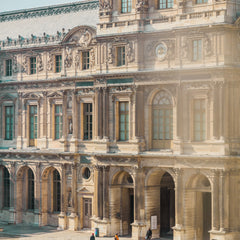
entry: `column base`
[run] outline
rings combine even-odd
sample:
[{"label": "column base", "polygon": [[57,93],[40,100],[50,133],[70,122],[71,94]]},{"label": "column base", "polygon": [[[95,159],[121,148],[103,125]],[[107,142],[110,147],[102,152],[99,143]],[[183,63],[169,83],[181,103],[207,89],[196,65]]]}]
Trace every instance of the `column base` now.
[{"label": "column base", "polygon": [[137,240],[143,240],[145,237],[147,230],[146,224],[141,222],[135,222],[131,224],[132,226],[132,239]]},{"label": "column base", "polygon": [[93,230],[95,228],[99,228],[99,236],[110,236],[112,235],[110,231],[110,220],[105,218],[106,219],[101,220],[97,218],[92,218],[92,226]]},{"label": "column base", "polygon": [[10,208],[9,211],[9,223],[15,224],[16,222],[16,210],[14,208]]},{"label": "column base", "polygon": [[184,240],[184,230],[182,226],[183,225],[179,225],[179,224],[173,227],[172,228],[174,232],[174,240]]},{"label": "column base", "polygon": [[71,214],[68,218],[68,230],[76,231],[78,227],[78,218],[76,214],[77,213],[71,213]]},{"label": "column base", "polygon": [[219,240],[239,240],[240,232],[229,232],[225,229],[221,229],[220,231],[214,230],[209,231],[210,235],[210,239]]},{"label": "column base", "polygon": [[58,230],[65,230],[67,228],[66,215],[64,212],[61,212],[58,216]]},{"label": "column base", "polygon": [[42,226],[41,220],[42,218],[41,213],[38,211],[34,211],[34,225],[41,226]]}]

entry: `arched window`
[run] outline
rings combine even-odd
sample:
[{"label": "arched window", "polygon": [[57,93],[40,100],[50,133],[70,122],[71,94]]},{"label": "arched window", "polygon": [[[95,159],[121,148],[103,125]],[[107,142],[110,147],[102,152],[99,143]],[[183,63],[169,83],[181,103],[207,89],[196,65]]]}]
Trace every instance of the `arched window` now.
[{"label": "arched window", "polygon": [[58,212],[61,210],[61,183],[60,176],[57,170],[55,169],[53,172],[53,211]]},{"label": "arched window", "polygon": [[31,210],[35,209],[34,208],[34,175],[31,169],[29,167],[28,172],[28,199],[27,208]]},{"label": "arched window", "polygon": [[153,100],[152,109],[152,147],[156,149],[167,149],[171,148],[171,141],[173,138],[173,131],[172,118],[173,112],[172,107],[173,109],[171,97],[164,91],[159,91],[155,96]]},{"label": "arched window", "polygon": [[5,166],[3,169],[3,207],[8,208],[10,207],[10,176],[9,172]]}]

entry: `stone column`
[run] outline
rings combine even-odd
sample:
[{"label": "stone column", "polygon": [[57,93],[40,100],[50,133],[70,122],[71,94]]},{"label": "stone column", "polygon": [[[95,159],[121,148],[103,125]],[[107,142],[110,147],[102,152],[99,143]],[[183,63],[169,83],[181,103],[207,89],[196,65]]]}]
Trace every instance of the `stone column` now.
[{"label": "stone column", "polygon": [[95,113],[95,121],[94,119],[95,127],[95,139],[101,139],[102,135],[102,110],[101,112],[102,100],[101,91],[100,89],[96,89],[95,94],[95,99],[94,103],[95,109],[94,107]]},{"label": "stone column", "polygon": [[17,149],[22,149],[23,145],[21,144],[23,144],[22,139],[23,135],[22,131],[23,127],[22,121],[23,115],[23,106],[22,93],[19,93],[18,96],[18,112],[17,129]]},{"label": "stone column", "polygon": [[41,226],[42,225],[41,220],[41,182],[42,184],[41,177],[41,163],[37,163],[36,166],[35,186],[35,191],[34,208],[34,216],[35,214],[34,224]]},{"label": "stone column", "polygon": [[182,239],[183,223],[183,182],[182,184],[183,170],[181,169],[174,169],[175,175],[175,215],[175,225],[173,228],[174,232],[174,236],[176,236],[176,239]]},{"label": "stone column", "polygon": [[68,132],[68,126],[67,111],[67,92],[64,92],[63,95],[63,102],[62,106],[63,110],[62,108],[63,114],[63,130],[64,146],[64,151],[68,151],[68,144],[67,140]]},{"label": "stone column", "polygon": [[74,156],[74,164],[72,166],[72,208],[71,215],[69,217],[69,230],[77,231],[78,222],[78,218],[76,212],[77,214],[77,166],[76,159],[77,161],[77,156]]},{"label": "stone column", "polygon": [[109,218],[109,173],[110,167],[108,166],[104,166],[103,169],[103,220],[108,220]]},{"label": "stone column", "polygon": [[59,228],[63,230],[66,229],[66,210],[67,203],[64,201],[68,201],[67,200],[65,196],[66,196],[66,165],[64,164],[62,164],[62,170],[61,187],[61,211],[59,215],[58,216],[58,222]]},{"label": "stone column", "polygon": [[219,119],[222,119],[220,118],[219,117],[219,112],[221,111],[219,111],[222,106],[219,106],[219,88],[218,84],[214,84],[216,85],[213,85],[213,112],[212,110],[213,114],[213,119],[212,123],[213,125],[212,127],[213,131],[213,135],[212,133],[213,140],[219,139],[218,138],[219,130],[218,132],[219,126],[218,128],[219,123]]},{"label": "stone column", "polygon": [[212,230],[214,231],[218,231],[219,229],[219,172],[217,171],[213,171],[211,178],[212,178]]},{"label": "stone column", "polygon": [[103,215],[103,188],[102,190],[103,185],[102,176],[102,167],[97,165],[94,168],[94,213],[93,213],[96,218],[101,219],[102,219]]},{"label": "stone column", "polygon": [[72,150],[75,152],[78,150],[78,145],[79,129],[78,112],[78,103],[76,93],[74,90],[72,93],[72,113],[73,129],[73,136],[74,146]]},{"label": "stone column", "polygon": [[108,92],[107,88],[103,88],[103,105],[102,103],[103,110],[102,108],[103,112],[103,137],[104,139],[108,139],[109,138],[108,127],[109,127],[108,122],[109,112],[108,114],[109,109],[108,96]]},{"label": "stone column", "polygon": [[135,117],[135,137],[138,138],[143,138],[144,134],[144,108],[143,110],[144,102],[144,98],[143,89],[139,87],[136,89],[136,93],[135,110],[136,108]]},{"label": "stone column", "polygon": [[[224,103],[223,99],[225,99],[224,92],[224,84],[222,84],[224,83],[220,84],[219,91],[219,107],[220,105],[219,112],[219,132],[220,140],[224,140],[225,135],[224,132],[224,125],[223,123],[225,122],[224,118],[225,120],[224,113]],[[228,122],[227,120],[226,124]]]},{"label": "stone column", "polygon": [[9,211],[10,215],[9,222],[12,223],[16,223],[16,205],[18,200],[17,197],[19,196],[17,196],[16,179],[16,173],[15,175],[16,170],[16,166],[15,162],[11,162],[10,177],[10,207]]},{"label": "stone column", "polygon": [[[4,189],[3,177],[4,173],[3,175],[4,168],[1,164],[0,162],[0,191],[3,195],[4,190],[3,187]],[[3,197],[0,197],[0,209],[4,208],[3,207]]]}]

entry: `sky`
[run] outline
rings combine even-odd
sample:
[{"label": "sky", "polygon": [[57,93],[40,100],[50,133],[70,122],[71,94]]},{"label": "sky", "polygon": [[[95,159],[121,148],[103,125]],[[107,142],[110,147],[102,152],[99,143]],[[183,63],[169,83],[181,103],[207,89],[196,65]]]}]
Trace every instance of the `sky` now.
[{"label": "sky", "polygon": [[0,0],[1,4],[0,5],[0,12],[10,11],[22,9],[39,7],[52,5],[68,3],[79,1],[80,0]]}]

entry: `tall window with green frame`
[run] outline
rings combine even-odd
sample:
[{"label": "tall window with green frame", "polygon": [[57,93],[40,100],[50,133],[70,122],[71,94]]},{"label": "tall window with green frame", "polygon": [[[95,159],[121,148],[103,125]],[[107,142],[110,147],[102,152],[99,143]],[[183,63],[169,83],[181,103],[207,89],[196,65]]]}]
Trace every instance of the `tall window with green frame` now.
[{"label": "tall window with green frame", "polygon": [[62,107],[62,105],[55,105],[55,139],[60,139],[62,137],[63,125]]},{"label": "tall window with green frame", "polygon": [[27,207],[29,210],[33,210],[34,208],[34,176],[33,172],[29,167],[28,172],[28,198]]},{"label": "tall window with green frame", "polygon": [[59,212],[61,209],[61,183],[60,176],[57,170],[55,169],[53,172],[53,211],[55,212]]},{"label": "tall window with green frame", "polygon": [[36,57],[31,57],[30,60],[30,74],[36,74]]},{"label": "tall window with green frame", "polygon": [[121,12],[123,13],[127,13],[131,12],[132,8],[132,0],[121,0]]},{"label": "tall window with green frame", "polygon": [[84,51],[86,52],[82,52],[82,69],[85,70],[89,69],[90,65],[89,62],[90,64],[90,60],[89,51]]},{"label": "tall window with green frame", "polygon": [[160,90],[155,96],[153,100],[152,117],[152,137],[153,135],[152,142],[153,146],[152,147],[156,149],[167,149],[171,148],[171,141],[173,138],[173,109],[171,97],[166,91]]},{"label": "tall window with green frame", "polygon": [[92,138],[92,103],[84,103],[84,140],[91,140]]},{"label": "tall window with green frame", "polygon": [[62,55],[56,55],[55,58],[55,72],[57,73],[61,72],[62,66]]},{"label": "tall window with green frame", "polygon": [[205,99],[195,99],[193,104],[194,106],[194,140],[197,141],[204,141],[206,138],[206,103]]},{"label": "tall window with green frame", "polygon": [[120,46],[122,47],[117,47],[117,66],[121,66],[125,65],[125,46]]},{"label": "tall window with green frame", "polygon": [[5,61],[5,76],[12,76],[12,59],[9,59]]},{"label": "tall window with green frame", "polygon": [[8,208],[10,207],[10,176],[9,172],[5,166],[3,169],[3,207]]},{"label": "tall window with green frame", "polygon": [[37,133],[38,129],[37,127],[38,123],[37,110],[37,106],[35,105],[31,105],[29,110],[30,112],[29,121],[30,119],[30,130],[29,128],[30,132],[30,145],[34,145],[33,141],[36,139],[37,139]]},{"label": "tall window with green frame", "polygon": [[5,106],[5,140],[11,140],[13,139],[14,123],[14,107],[12,106]]},{"label": "tall window with green frame", "polygon": [[200,61],[202,58],[202,40],[200,39],[196,39],[198,40],[193,40],[193,61]]},{"label": "tall window with green frame", "polygon": [[129,103],[127,102],[119,102],[119,140],[121,141],[125,141],[129,140]]},{"label": "tall window with green frame", "polygon": [[208,3],[208,0],[196,0],[196,4],[203,4]]}]

